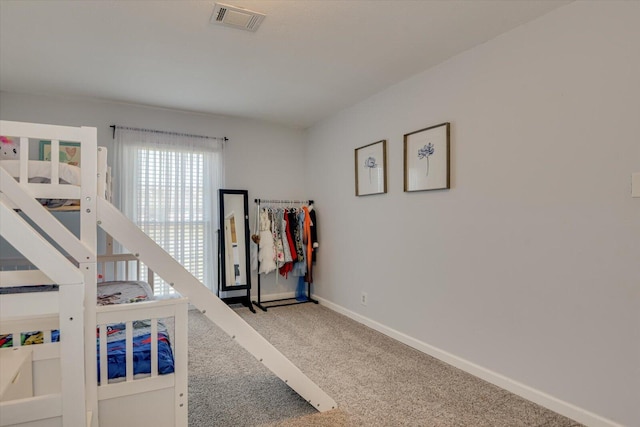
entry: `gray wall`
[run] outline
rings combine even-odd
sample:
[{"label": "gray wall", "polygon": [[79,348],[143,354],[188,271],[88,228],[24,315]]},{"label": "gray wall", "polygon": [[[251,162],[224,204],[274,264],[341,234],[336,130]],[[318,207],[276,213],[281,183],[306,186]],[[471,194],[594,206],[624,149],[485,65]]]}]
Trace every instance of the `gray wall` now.
[{"label": "gray wall", "polygon": [[[630,175],[640,170],[640,2],[575,2],[398,84],[312,127],[308,139],[308,190],[321,202],[319,234],[321,261],[315,271],[317,293],[346,312],[453,355],[479,367],[552,397],[628,426],[640,426],[639,398],[640,392],[640,199],[630,198]],[[403,134],[447,121],[452,125],[452,190],[403,193]],[[354,197],[354,149],[387,138],[389,194]],[[361,291],[369,294],[367,307],[360,304]]]}]

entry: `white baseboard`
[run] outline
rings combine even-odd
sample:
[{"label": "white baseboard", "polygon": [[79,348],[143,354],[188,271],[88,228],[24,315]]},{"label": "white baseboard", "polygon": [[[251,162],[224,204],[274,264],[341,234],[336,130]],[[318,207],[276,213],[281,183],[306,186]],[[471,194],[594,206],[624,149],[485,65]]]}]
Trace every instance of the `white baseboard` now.
[{"label": "white baseboard", "polygon": [[350,318],[407,345],[464,371],[560,414],[591,427],[622,427],[621,425],[596,414],[545,393],[459,357],[400,332],[318,296],[312,296],[326,307]]}]

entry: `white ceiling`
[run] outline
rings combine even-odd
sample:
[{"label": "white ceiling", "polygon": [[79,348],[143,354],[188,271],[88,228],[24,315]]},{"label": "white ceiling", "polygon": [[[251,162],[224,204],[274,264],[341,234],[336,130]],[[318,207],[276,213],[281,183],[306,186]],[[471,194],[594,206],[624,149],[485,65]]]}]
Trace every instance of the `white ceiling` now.
[{"label": "white ceiling", "polygon": [[392,85],[567,3],[563,1],[450,0],[432,1],[323,1],[227,0],[222,2],[266,13],[267,17],[255,33],[209,24],[214,1],[0,1],[0,91],[88,97],[192,111],[259,119],[299,128],[305,128]]}]

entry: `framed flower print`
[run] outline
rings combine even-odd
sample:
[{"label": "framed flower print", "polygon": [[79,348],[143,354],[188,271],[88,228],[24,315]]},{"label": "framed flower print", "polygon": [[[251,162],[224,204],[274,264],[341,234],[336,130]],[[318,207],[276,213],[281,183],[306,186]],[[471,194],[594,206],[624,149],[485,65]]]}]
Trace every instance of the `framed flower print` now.
[{"label": "framed flower print", "polygon": [[386,175],[387,171],[386,146],[386,140],[382,140],[377,142],[355,149],[355,192],[356,196],[361,196],[379,194],[387,193],[387,182]]},{"label": "framed flower print", "polygon": [[404,192],[446,189],[450,189],[450,123],[444,123],[423,129],[404,135]]}]

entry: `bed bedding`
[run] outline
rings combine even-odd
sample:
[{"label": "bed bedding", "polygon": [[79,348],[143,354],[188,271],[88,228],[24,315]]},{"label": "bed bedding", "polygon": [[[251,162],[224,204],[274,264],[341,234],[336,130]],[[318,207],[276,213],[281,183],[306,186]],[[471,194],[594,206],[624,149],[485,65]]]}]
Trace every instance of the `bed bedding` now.
[{"label": "bed bedding", "polygon": [[[126,376],[126,356],[125,323],[107,325],[107,347],[108,369],[108,379],[112,380]],[[133,375],[151,374],[151,322],[147,320],[133,322]],[[167,329],[165,325],[159,321],[158,326],[158,374],[168,374],[174,372],[174,360]],[[99,368],[100,356],[100,345],[98,341],[98,381],[100,381],[100,372]]]},{"label": "bed bedding", "polygon": [[[67,199],[50,199],[40,198],[36,200],[42,205],[50,209],[59,208],[65,206],[74,206],[79,208],[80,204],[79,200]],[[50,183],[50,178],[38,177],[29,178],[29,183]],[[60,179],[60,184],[69,184],[66,180]]]},{"label": "bed bedding", "polygon": [[[21,333],[21,346],[29,345],[40,344],[44,343],[44,334],[39,331],[33,331],[31,332],[25,332]],[[13,334],[8,334],[4,335],[0,335],[0,348],[6,348],[13,347]],[[58,330],[51,331],[51,342],[59,342],[59,335],[60,335]]]},{"label": "bed bedding", "polygon": [[108,282],[98,283],[97,290],[97,303],[99,306],[116,304],[129,303],[151,300],[153,299],[153,292],[148,283],[140,281],[110,281]]},{"label": "bed bedding", "polygon": [[[141,302],[153,299],[153,292],[148,283],[140,281],[111,281],[97,284],[97,305],[106,305]],[[108,368],[108,379],[112,380],[126,376],[126,358],[125,323],[107,324],[107,346]],[[150,320],[133,321],[133,347],[134,375],[151,374],[151,324]],[[162,322],[158,320],[158,374],[174,373],[174,360],[167,329]],[[98,341],[98,356],[100,350]],[[100,375],[98,367],[98,377]]]},{"label": "bed bedding", "polygon": [[[28,165],[28,183],[51,183],[51,161],[46,161],[29,160]],[[80,185],[81,171],[79,167],[67,164],[59,163],[59,184],[67,184]],[[59,208],[63,206],[76,206],[80,204],[77,200],[60,199],[37,199],[42,205],[50,209]],[[0,166],[7,170],[9,174],[17,179],[19,175],[19,171],[20,167],[19,160],[0,160]]]},{"label": "bed bedding", "polygon": [[[150,287],[146,282],[134,281],[99,282],[97,289],[97,305],[107,305],[139,302],[153,299],[153,293]],[[109,382],[126,376],[126,330],[125,323],[107,324],[107,343],[108,377]],[[139,320],[133,322],[133,349],[134,375],[139,377],[144,375],[148,376],[151,372],[151,320]],[[168,374],[174,372],[174,359],[167,327],[162,321],[158,321],[158,374]],[[21,334],[21,345],[43,344],[43,332],[34,331]],[[52,290],[52,285],[5,288],[13,293]],[[13,334],[0,335],[0,347],[13,347]],[[98,348],[98,378],[100,375],[99,363],[100,356],[99,329],[96,329],[96,344]],[[51,333],[51,342],[59,342],[59,330]]]},{"label": "bed bedding", "polygon": [[[7,294],[27,293],[38,292],[49,292],[58,290],[58,285],[38,285],[36,286],[20,286],[4,287],[0,288],[0,295]],[[21,335],[20,340],[23,347],[25,345],[40,344],[44,342],[44,335],[41,331],[22,332]],[[4,348],[13,347],[13,334],[0,335],[0,348]],[[56,330],[51,332],[51,342],[59,342],[59,331]]]},{"label": "bed bedding", "polygon": [[[27,165],[30,180],[34,178],[44,179],[50,182],[51,174],[51,162],[47,161],[29,160]],[[76,185],[81,185],[81,170],[79,167],[63,163],[59,163],[59,175],[60,183],[64,183]],[[10,175],[17,178],[19,176],[20,162],[19,160],[0,160],[0,167],[5,168]]]}]

